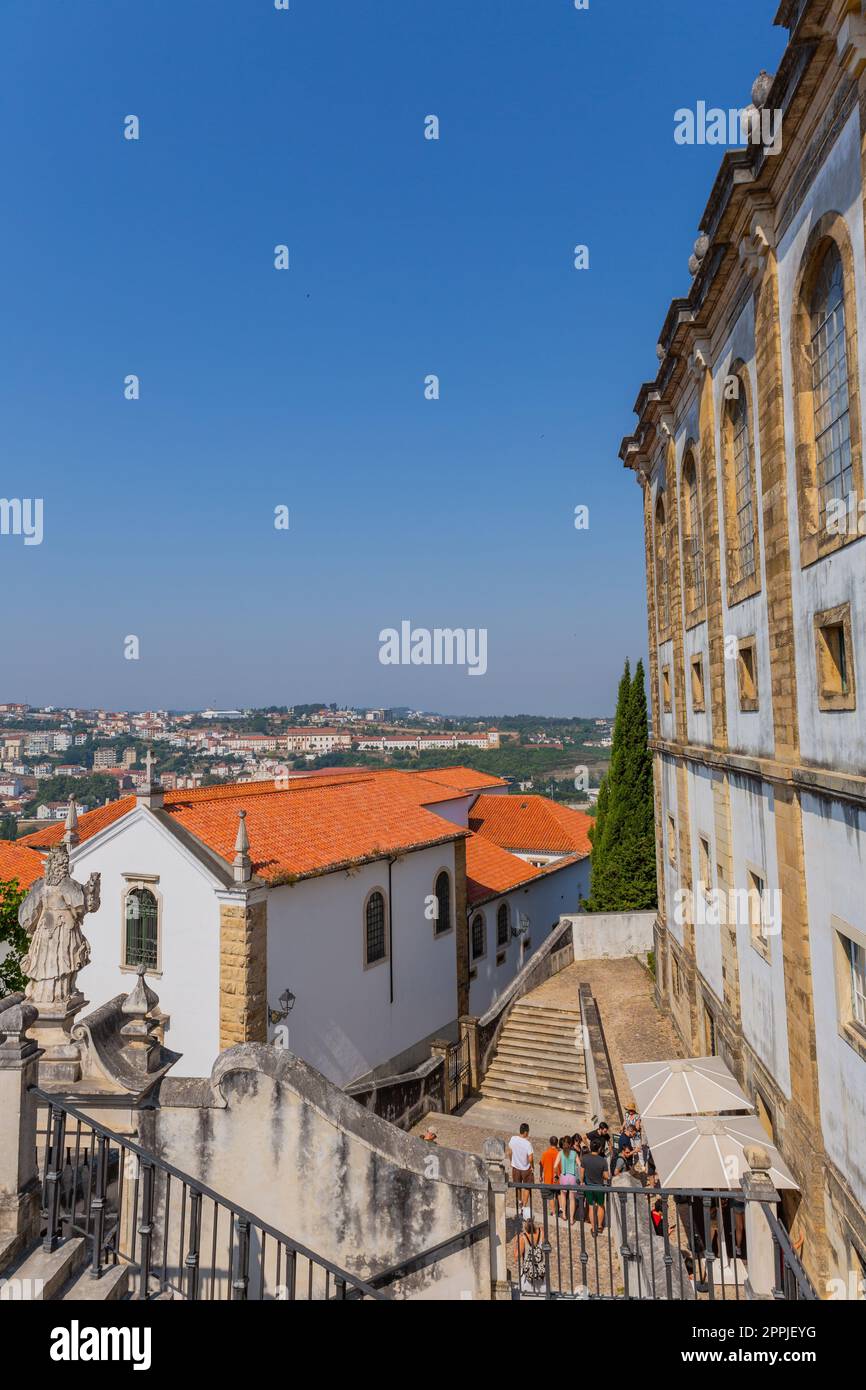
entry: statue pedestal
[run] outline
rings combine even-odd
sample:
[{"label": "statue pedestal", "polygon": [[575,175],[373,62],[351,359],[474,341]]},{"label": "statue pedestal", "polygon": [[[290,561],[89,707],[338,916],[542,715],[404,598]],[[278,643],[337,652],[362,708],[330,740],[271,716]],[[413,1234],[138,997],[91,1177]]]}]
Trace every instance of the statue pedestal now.
[{"label": "statue pedestal", "polygon": [[88,1002],[80,991],[54,1004],[37,1003],[38,1016],[28,1031],[43,1051],[39,1064],[39,1084],[49,1086],[78,1081],[81,1077],[81,1056],[79,1044],[71,1039],[71,1030],[79,1012]]}]

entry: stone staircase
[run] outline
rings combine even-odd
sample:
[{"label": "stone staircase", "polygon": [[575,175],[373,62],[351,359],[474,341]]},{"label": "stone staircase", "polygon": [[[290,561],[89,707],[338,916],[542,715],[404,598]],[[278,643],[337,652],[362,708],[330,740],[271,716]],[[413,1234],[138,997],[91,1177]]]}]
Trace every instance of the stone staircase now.
[{"label": "stone staircase", "polygon": [[579,1009],[533,1001],[530,997],[518,1001],[507,1018],[500,1035],[494,1059],[482,1081],[480,1095],[502,1106],[536,1107],[549,1111],[563,1111],[563,1117],[580,1128],[589,1118],[591,1107],[588,1092],[580,1013]]},{"label": "stone staircase", "polygon": [[54,1252],[46,1252],[41,1244],[31,1248],[9,1267],[2,1271],[3,1286],[0,1290],[0,1301],[15,1299],[42,1301],[114,1301],[125,1299],[128,1293],[129,1265],[120,1264],[106,1268],[101,1278],[93,1280],[87,1263],[87,1247],[83,1237],[69,1237],[59,1242]]}]

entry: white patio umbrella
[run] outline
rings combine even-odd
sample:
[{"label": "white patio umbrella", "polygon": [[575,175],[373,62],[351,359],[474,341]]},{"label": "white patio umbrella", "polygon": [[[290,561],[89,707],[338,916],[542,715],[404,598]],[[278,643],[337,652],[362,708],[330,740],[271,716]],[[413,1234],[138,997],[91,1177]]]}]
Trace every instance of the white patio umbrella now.
[{"label": "white patio umbrella", "polygon": [[745,1146],[759,1146],[769,1154],[771,1162],[769,1177],[777,1189],[798,1189],[798,1185],[777,1149],[769,1139],[759,1120],[754,1115],[710,1116],[693,1115],[650,1119],[644,1123],[644,1135],[649,1145],[662,1187],[700,1188],[738,1190],[743,1171],[748,1167],[744,1155]]},{"label": "white patio umbrella", "polygon": [[712,1057],[625,1064],[624,1069],[633,1091],[636,1108],[643,1119],[664,1116],[706,1114],[724,1111],[754,1111],[755,1107],[742,1090],[733,1074],[721,1058]]}]

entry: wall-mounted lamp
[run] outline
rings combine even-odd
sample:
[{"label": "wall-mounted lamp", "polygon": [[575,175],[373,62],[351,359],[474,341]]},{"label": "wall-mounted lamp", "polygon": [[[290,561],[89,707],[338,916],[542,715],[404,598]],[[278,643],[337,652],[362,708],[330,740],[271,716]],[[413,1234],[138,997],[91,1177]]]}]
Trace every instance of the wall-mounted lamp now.
[{"label": "wall-mounted lamp", "polygon": [[269,1008],[268,1013],[271,1024],[277,1024],[287,1017],[294,1005],[296,997],[287,987],[280,995],[278,1001],[280,1009]]}]

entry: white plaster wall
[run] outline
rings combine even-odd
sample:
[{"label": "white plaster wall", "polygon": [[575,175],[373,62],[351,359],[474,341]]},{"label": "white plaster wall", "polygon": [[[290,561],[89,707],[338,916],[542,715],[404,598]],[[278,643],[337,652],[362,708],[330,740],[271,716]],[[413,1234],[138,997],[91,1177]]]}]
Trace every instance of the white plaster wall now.
[{"label": "white plaster wall", "polygon": [[[688,743],[707,746],[712,745],[712,734],[709,647],[706,621],[684,632],[684,650],[687,726]],[[705,708],[703,712],[697,711],[693,707],[691,662],[692,658],[699,655],[703,657],[704,699]]]},{"label": "white plaster wall", "polygon": [[[589,896],[590,874],[590,861],[589,857],[483,905],[478,910],[485,916],[487,955],[471,963],[477,974],[470,984],[470,1014],[481,1017],[500,996],[563,915],[577,911],[581,900]],[[516,938],[509,941],[504,963],[497,966],[496,931],[496,916],[499,906],[504,900],[509,903],[511,924],[518,926],[518,913],[524,913],[530,920],[530,942],[527,950]],[[470,924],[476,914],[474,910],[470,915]]]},{"label": "white plaster wall", "polygon": [[772,756],[774,747],[768,629],[765,602],[765,565],[761,470],[761,444],[757,416],[757,382],[754,335],[755,331],[753,298],[749,297],[713,367],[716,458],[721,462],[724,458],[722,427],[725,409],[724,386],[733,364],[739,360],[746,364],[751,395],[750,431],[755,469],[759,528],[761,592],[730,607],[727,602],[727,574],[723,488],[718,488],[718,518],[720,549],[723,630],[725,638],[756,637],[758,675],[759,709],[755,711],[740,711],[736,654],[725,659],[725,689],[728,741],[731,751],[752,755]]},{"label": "white plaster wall", "polygon": [[[675,676],[673,640],[668,640],[660,644],[658,651],[658,688],[657,695],[661,738],[667,741],[674,741],[676,737],[676,706],[677,694]],[[666,713],[664,702],[662,672],[664,666],[670,667],[670,687],[671,693],[670,710]]]},{"label": "white plaster wall", "polygon": [[[786,449],[788,460],[788,500],[800,743],[803,761],[859,772],[866,771],[866,605],[864,601],[864,568],[866,564],[866,542],[863,538],[803,570],[800,565],[798,501],[794,465],[796,442],[790,359],[792,301],[805,247],[813,226],[825,212],[836,212],[844,216],[853,247],[859,354],[858,371],[861,405],[866,399],[866,365],[864,343],[866,332],[866,255],[861,188],[859,114],[856,108],[817,174],[807,198],[778,247],[780,314],[782,330]],[[813,614],[850,599],[858,707],[854,712],[820,711],[817,704]]]},{"label": "white plaster wall", "polygon": [[733,887],[746,892],[748,888],[747,866],[753,866],[756,873],[762,869],[771,907],[769,928],[770,960],[766,961],[752,944],[750,926],[743,913],[739,913],[736,927],[743,1030],[745,1037],[785,1095],[790,1095],[790,1080],[780,915],[778,893],[779,883],[774,824],[774,796],[771,786],[756,779],[730,775],[731,823],[733,846]]},{"label": "white plaster wall", "polygon": [[695,764],[688,764],[690,822],[691,862],[694,905],[695,946],[698,970],[718,998],[723,999],[721,935],[721,927],[712,920],[713,914],[701,911],[699,894],[700,866],[699,836],[709,840],[712,878],[711,887],[716,887],[716,867],[717,863],[713,795],[713,778],[710,770]]},{"label": "white plaster wall", "polygon": [[834,967],[833,917],[866,934],[866,812],[807,793],[802,799],[804,847],[822,1133],[827,1153],[847,1179],[859,1204],[866,1205],[866,1064],[840,1033]]},{"label": "white plaster wall", "polygon": [[426,806],[428,810],[463,828],[468,828],[469,808],[474,798],[469,796],[464,796],[451,800],[434,802]]},{"label": "white plaster wall", "polygon": [[457,1009],[455,928],[436,938],[433,921],[425,917],[425,898],[432,893],[439,869],[448,869],[452,879],[452,913],[456,917],[454,893],[454,847],[452,843],[404,855],[392,868],[392,960],[395,999],[391,1003],[389,960],[364,969],[364,904],[375,887],[388,894],[388,864],[385,860],[270,890],[268,910],[268,985],[271,1004],[287,986],[297,997],[288,1021],[288,1046],[338,1085],[346,1085],[429,1037],[454,1031]]},{"label": "white plaster wall", "polygon": [[172,1017],[165,1044],[184,1055],[171,1074],[181,1076],[208,1075],[219,1048],[219,907],[212,878],[144,808],[135,810],[101,835],[78,846],[71,859],[74,877],[83,883],[92,871],[101,873],[101,905],[98,912],[85,918],[85,932],[91,944],[91,962],[79,976],[80,986],[94,1008],[120,993],[128,993],[135,986],[136,972],[121,969],[124,930],[125,874],[158,874],[159,882],[153,886],[162,897],[161,935],[162,949],[162,973],[149,973],[147,979],[160,998],[160,1008]]}]

